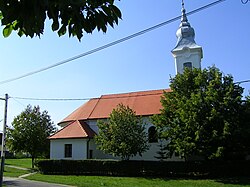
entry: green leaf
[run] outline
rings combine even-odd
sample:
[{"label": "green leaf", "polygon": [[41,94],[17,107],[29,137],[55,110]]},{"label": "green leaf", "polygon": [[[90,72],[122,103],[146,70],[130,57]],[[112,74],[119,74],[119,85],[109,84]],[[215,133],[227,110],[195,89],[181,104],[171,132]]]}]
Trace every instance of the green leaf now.
[{"label": "green leaf", "polygon": [[24,33],[22,30],[19,30],[18,33],[19,36],[22,37]]},{"label": "green leaf", "polygon": [[59,22],[58,21],[54,21],[52,24],[52,30],[55,31],[59,29]]},{"label": "green leaf", "polygon": [[65,35],[66,31],[66,26],[64,25],[62,25],[58,32],[59,37],[60,36]]},{"label": "green leaf", "polygon": [[3,30],[3,35],[5,38],[9,36],[11,33],[13,29],[12,25],[7,25]]},{"label": "green leaf", "polygon": [[107,16],[111,16],[112,13],[111,12],[110,8],[106,7],[107,6],[102,6],[103,11],[104,11]]},{"label": "green leaf", "polygon": [[110,5],[110,6],[113,10],[116,16],[121,19],[122,17],[121,11],[114,5]]}]

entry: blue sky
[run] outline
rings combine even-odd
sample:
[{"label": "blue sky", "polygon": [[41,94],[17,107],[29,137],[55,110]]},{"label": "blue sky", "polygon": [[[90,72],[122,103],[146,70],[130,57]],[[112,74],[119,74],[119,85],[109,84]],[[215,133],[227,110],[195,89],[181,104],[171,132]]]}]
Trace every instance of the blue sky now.
[{"label": "blue sky", "polygon": [[[174,61],[171,52],[177,41],[175,34],[181,21],[177,21],[170,24],[130,40],[96,53],[41,73],[8,83],[0,85],[0,98],[6,93],[13,97],[52,98],[83,98],[98,97],[104,94],[160,89],[169,87],[169,77],[175,75]],[[60,38],[50,30],[50,22],[46,21],[46,28],[43,36],[31,39],[24,37],[20,38],[16,33],[5,39],[0,33],[0,81],[16,77],[21,75],[53,64],[88,51],[160,23],[180,15],[181,11],[181,1],[165,0],[122,0],[115,3],[123,13],[123,18],[115,29],[109,28],[106,34],[99,32],[84,35],[80,43],[76,38],[68,38],[68,34]],[[230,74],[234,76],[235,81],[250,80],[249,44],[250,40],[249,33],[250,29],[249,18],[250,3],[243,5],[240,0],[227,0],[222,3],[188,17],[190,23],[196,33],[196,43],[203,47],[204,57],[202,61],[202,68],[214,65],[226,74]],[[42,110],[47,110],[56,124],[86,101],[68,101],[64,102],[46,101],[36,101],[13,99],[9,99],[8,114],[8,124],[12,123],[13,117],[18,115],[28,104],[40,106]],[[185,0],[185,7],[188,12],[212,2],[212,0]],[[0,120],[3,119],[4,102],[0,101]],[[245,89],[245,95],[250,89],[250,83],[241,84]]]}]

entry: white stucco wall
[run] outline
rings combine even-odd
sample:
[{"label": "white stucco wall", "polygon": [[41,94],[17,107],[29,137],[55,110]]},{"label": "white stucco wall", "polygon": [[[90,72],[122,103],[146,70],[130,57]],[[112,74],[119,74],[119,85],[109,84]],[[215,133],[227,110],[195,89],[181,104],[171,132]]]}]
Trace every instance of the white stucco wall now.
[{"label": "white stucco wall", "polygon": [[[56,140],[51,140],[50,147],[50,158],[53,159],[73,159],[77,160],[82,159],[87,159],[87,149],[88,139],[58,139]],[[149,150],[148,150],[142,154],[142,157],[138,155],[134,157],[131,158],[131,160],[159,160],[154,156],[160,156],[156,153],[160,150],[159,144],[161,143],[157,142],[159,143],[149,143]],[[92,158],[95,159],[121,159],[118,157],[112,157],[114,156],[108,154],[104,154],[101,150],[97,149],[97,145],[95,143],[94,139],[89,140],[89,152],[91,149],[92,153]],[[64,155],[64,145],[66,144],[72,144],[72,158],[65,158]],[[89,120],[85,122],[89,125],[89,127],[92,129],[98,134],[97,120]],[[148,133],[148,129],[154,125],[150,122],[149,117],[143,117],[143,121],[145,125],[146,131]],[[172,161],[180,161],[179,157],[175,157],[170,159]]]},{"label": "white stucco wall", "polygon": [[[149,143],[149,150],[148,150],[142,154],[142,157],[138,155],[134,157],[131,157],[131,160],[159,160],[154,156],[160,156],[156,154],[159,151],[160,147],[159,148],[160,143],[159,142],[157,143]],[[105,154],[101,151],[97,149],[97,145],[95,144],[94,140],[91,140],[89,144],[89,149],[93,151],[93,158],[96,159],[121,159],[118,157],[114,157],[111,155]],[[98,133],[97,120],[88,120],[87,122],[92,129],[97,133]],[[146,132],[148,132],[148,130],[151,126],[155,126],[150,122],[149,117],[143,117],[143,122],[145,125]],[[177,157],[174,157],[169,160],[173,161],[180,161],[181,159]]]},{"label": "white stucco wall", "polygon": [[[73,159],[78,160],[83,159],[87,159],[87,139],[56,139],[50,141],[50,159]],[[72,158],[65,158],[64,152],[65,146],[65,144],[72,144]]]},{"label": "white stucco wall", "polygon": [[89,145],[89,149],[93,151],[93,159],[118,159],[120,158],[116,158],[111,155],[108,154],[104,154],[103,151],[102,151],[98,149],[97,150],[97,145],[96,145],[94,140],[91,140]]}]

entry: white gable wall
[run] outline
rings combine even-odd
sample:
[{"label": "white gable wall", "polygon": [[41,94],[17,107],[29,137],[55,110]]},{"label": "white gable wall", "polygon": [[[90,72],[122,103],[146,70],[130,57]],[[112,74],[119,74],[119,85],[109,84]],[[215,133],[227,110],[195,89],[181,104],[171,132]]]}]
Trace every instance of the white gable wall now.
[{"label": "white gable wall", "polygon": [[[72,159],[76,160],[87,159],[87,139],[54,139],[50,141],[50,159]],[[65,158],[65,144],[72,144],[72,158]]]}]

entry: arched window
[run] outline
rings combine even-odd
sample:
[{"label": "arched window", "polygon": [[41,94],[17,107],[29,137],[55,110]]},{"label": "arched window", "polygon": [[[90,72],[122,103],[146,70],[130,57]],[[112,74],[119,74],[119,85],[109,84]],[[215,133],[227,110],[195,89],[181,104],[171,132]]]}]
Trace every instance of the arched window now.
[{"label": "arched window", "polygon": [[156,127],[152,126],[148,129],[148,139],[149,143],[154,143],[158,142],[158,137]]}]

